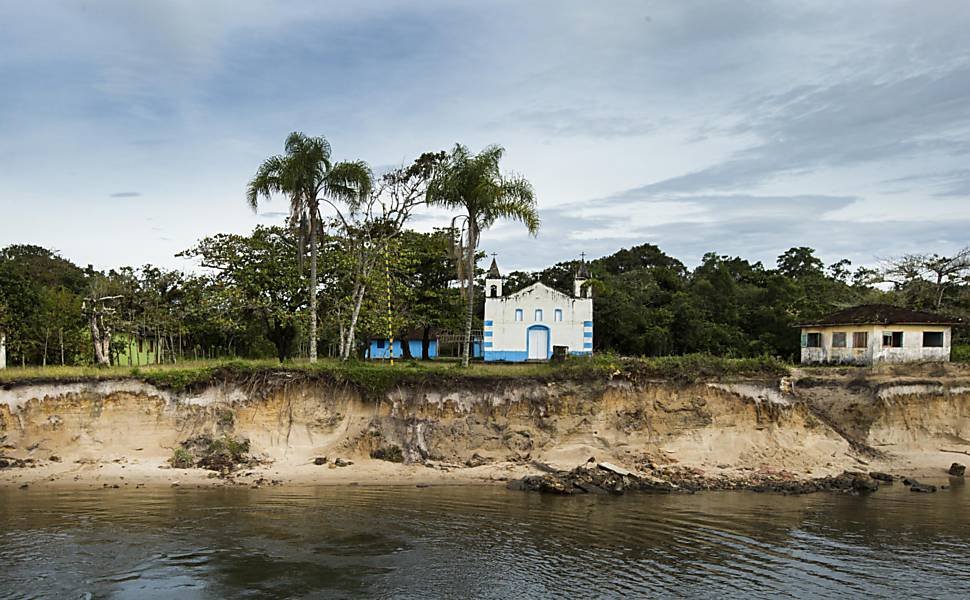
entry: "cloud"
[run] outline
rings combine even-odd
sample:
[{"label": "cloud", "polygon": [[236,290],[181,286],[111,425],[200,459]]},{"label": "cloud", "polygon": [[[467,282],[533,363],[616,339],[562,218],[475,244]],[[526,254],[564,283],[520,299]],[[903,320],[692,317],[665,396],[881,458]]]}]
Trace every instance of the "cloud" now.
[{"label": "cloud", "polygon": [[129,198],[138,197],[142,195],[140,192],[128,191],[123,192],[117,192],[110,194],[110,197],[115,198]]}]

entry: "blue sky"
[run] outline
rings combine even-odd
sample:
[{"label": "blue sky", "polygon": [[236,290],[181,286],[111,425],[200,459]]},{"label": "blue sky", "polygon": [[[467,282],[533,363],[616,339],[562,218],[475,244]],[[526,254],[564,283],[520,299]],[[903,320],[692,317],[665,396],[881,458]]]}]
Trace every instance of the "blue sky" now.
[{"label": "blue sky", "polygon": [[[533,181],[544,226],[535,240],[518,225],[498,225],[483,236],[484,250],[497,252],[504,268],[537,268],[584,253],[597,257],[641,242],[652,242],[691,265],[709,250],[772,263],[788,246],[812,245],[828,263],[846,256],[858,265],[905,252],[950,252],[970,242],[970,3],[961,0],[924,2],[671,1],[667,2],[309,2],[104,0],[35,2],[0,1],[0,244],[36,243],[57,249],[77,262],[102,268],[126,264],[191,268],[174,255],[205,235],[283,221],[284,201],[271,202],[256,216],[244,205],[244,185],[262,159],[278,151],[292,129],[329,137],[337,159],[364,159],[378,169],[460,142],[476,149],[495,142],[507,147],[506,166]],[[444,222],[444,215],[424,211],[412,224],[421,230]]]}]

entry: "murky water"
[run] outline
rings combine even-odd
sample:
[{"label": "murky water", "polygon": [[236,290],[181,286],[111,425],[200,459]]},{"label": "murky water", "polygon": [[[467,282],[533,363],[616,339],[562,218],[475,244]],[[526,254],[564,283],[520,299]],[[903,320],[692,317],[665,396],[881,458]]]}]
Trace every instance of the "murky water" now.
[{"label": "murky water", "polygon": [[970,597],[970,492],[959,486],[933,495],[914,494],[899,486],[865,498],[821,494],[799,497],[738,493],[557,498],[491,488],[424,488],[327,487],[292,489],[189,489],[80,491],[0,490],[0,597],[239,598],[317,597],[376,598],[711,597],[861,597]]}]

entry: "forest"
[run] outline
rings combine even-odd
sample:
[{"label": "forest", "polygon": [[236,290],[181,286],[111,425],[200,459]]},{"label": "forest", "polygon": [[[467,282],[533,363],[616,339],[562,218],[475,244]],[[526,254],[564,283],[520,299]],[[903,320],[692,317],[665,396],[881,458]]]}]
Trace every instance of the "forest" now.
[{"label": "forest", "polygon": [[[208,237],[183,253],[206,265],[198,272],[180,272],[147,265],[99,271],[77,265],[53,251],[36,246],[16,245],[0,249],[0,303],[10,365],[93,364],[92,324],[111,341],[106,351],[112,364],[135,365],[141,361],[162,362],[221,357],[307,358],[308,303],[297,257],[298,236],[285,227],[258,227],[249,236],[222,234]],[[860,268],[851,273],[845,260],[825,266],[811,248],[797,247],[782,253],[774,266],[709,252],[693,270],[649,243],[590,261],[596,329],[594,349],[636,357],[704,353],[732,357],[775,356],[788,360],[796,359],[800,343],[794,324],[845,306],[868,302],[887,302],[965,317],[970,316],[970,291],[965,272],[940,278],[911,268],[906,274],[898,265],[913,262],[914,256],[895,259],[883,270]],[[350,358],[363,356],[365,339],[386,335],[389,313],[395,336],[461,331],[464,307],[449,252],[449,231],[422,233],[406,230],[396,241],[389,272],[376,272],[374,286],[363,296]],[[330,232],[321,232],[318,261],[321,284],[318,295],[321,355],[338,357],[352,307],[353,278],[341,267],[347,263],[345,246]],[[511,272],[506,283],[509,293],[538,280],[567,291],[578,262],[565,261],[538,272]],[[967,344],[966,331],[957,331],[956,344]],[[152,349],[152,353],[126,351],[129,345]],[[391,287],[391,311],[386,307],[388,280]],[[955,345],[955,360],[966,349]],[[95,305],[92,298],[111,298]]]},{"label": "forest", "polygon": [[[442,334],[455,339],[464,365],[471,359],[467,350],[483,314],[481,234],[497,221],[511,219],[535,235],[541,226],[534,192],[527,179],[501,170],[502,147],[490,146],[476,154],[459,144],[449,152],[428,152],[406,165],[375,175],[364,161],[334,161],[328,140],[295,132],[286,138],[283,152],[260,163],[239,202],[255,210],[276,198],[289,203],[289,217],[282,226],[259,226],[247,234],[215,234],[178,253],[198,266],[181,272],[151,265],[121,266],[105,270],[79,266],[55,250],[34,245],[10,245],[0,249],[0,343],[5,344],[8,366],[93,365],[137,366],[231,357],[317,360],[319,355],[344,360],[363,358],[369,338],[422,339],[423,355],[402,358],[427,358],[429,340]],[[856,268],[846,259],[826,265],[811,247],[793,247],[781,253],[773,266],[711,251],[693,268],[648,242],[588,262],[594,301],[594,351],[630,356],[675,356],[700,353],[733,358],[770,356],[793,362],[800,351],[796,324],[859,303],[883,302],[970,319],[970,246],[948,256],[925,252],[886,258]],[[579,262],[566,260],[536,272],[517,271],[507,274],[506,294],[538,281],[569,292]],[[424,205],[455,213],[448,227],[422,233],[408,226],[412,214]],[[970,359],[967,327],[955,331],[953,359]]]}]

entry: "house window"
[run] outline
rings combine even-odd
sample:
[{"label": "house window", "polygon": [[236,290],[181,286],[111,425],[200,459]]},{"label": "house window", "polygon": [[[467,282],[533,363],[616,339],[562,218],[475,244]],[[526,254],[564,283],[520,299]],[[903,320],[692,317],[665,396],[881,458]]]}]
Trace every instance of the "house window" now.
[{"label": "house window", "polygon": [[806,341],[805,345],[809,348],[817,348],[821,347],[822,343],[821,338],[821,333],[810,333],[806,334]]},{"label": "house window", "polygon": [[944,336],[943,332],[923,331],[923,347],[927,347],[942,348],[944,345]]},{"label": "house window", "polygon": [[523,309],[519,308],[515,310],[515,322],[519,322],[523,321],[524,315]]},{"label": "house window", "polygon": [[903,346],[903,332],[897,331],[896,332],[884,331],[882,334],[882,343],[883,347],[899,348]]},{"label": "house window", "polygon": [[563,313],[562,309],[555,309],[554,312],[554,320],[557,322],[561,322],[563,319]]},{"label": "house window", "polygon": [[852,348],[864,348],[868,347],[868,332],[854,332],[853,335]]},{"label": "house window", "polygon": [[382,339],[381,340],[377,340],[377,341],[376,345],[378,349],[384,349],[385,347],[386,341]]},{"label": "house window", "polygon": [[832,338],[832,348],[846,348],[846,338],[847,336],[845,332],[834,332]]},{"label": "house window", "polygon": [[539,322],[543,321],[543,313],[542,309],[535,309],[534,316],[534,321]]}]

